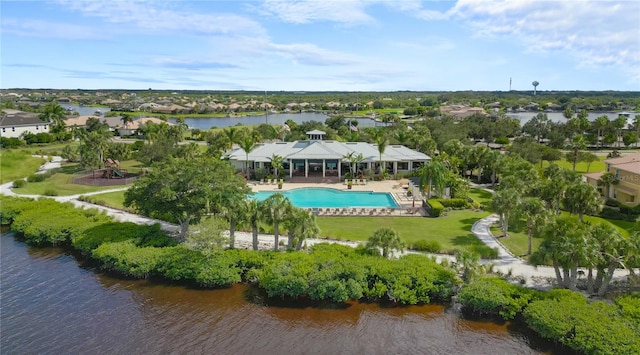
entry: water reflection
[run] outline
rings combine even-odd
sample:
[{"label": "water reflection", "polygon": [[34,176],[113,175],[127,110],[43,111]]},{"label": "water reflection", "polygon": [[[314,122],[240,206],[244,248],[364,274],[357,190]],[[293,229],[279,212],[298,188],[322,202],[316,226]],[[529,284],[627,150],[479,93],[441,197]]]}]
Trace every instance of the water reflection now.
[{"label": "water reflection", "polygon": [[528,345],[528,338],[512,325],[462,319],[453,311],[441,305],[398,307],[383,307],[375,303],[354,302],[338,307],[327,305],[317,307],[301,304],[291,305],[278,300],[267,300],[262,292],[245,285],[239,285],[219,290],[202,290],[148,280],[126,280],[98,272],[89,265],[78,267],[77,259],[60,248],[30,248],[6,234],[0,238],[2,312],[0,318],[2,329],[1,347],[6,354],[25,353],[171,353],[260,354],[299,353],[322,354],[386,353],[531,354],[542,353]]}]

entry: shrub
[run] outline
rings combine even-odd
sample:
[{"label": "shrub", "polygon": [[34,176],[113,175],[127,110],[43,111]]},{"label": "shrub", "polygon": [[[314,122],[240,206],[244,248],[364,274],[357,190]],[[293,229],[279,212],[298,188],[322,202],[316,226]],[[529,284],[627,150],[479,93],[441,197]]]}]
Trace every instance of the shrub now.
[{"label": "shrub", "polygon": [[511,284],[503,279],[492,277],[486,277],[471,282],[463,286],[458,296],[458,300],[462,305],[465,311],[481,315],[499,316],[506,320],[513,319],[532,300],[535,295],[535,291]]},{"label": "shrub", "polygon": [[45,180],[46,180],[47,176],[44,174],[32,174],[27,177],[27,181],[30,182],[41,182]]},{"label": "shrub", "polygon": [[432,253],[438,253],[442,249],[441,244],[437,241],[433,241],[419,240],[414,243],[411,247],[411,249],[418,251],[420,251]]},{"label": "shrub", "polygon": [[58,194],[59,194],[57,190],[53,188],[48,188],[44,190],[43,194],[46,196],[58,196]]},{"label": "shrub", "polygon": [[13,183],[13,188],[21,188],[26,186],[28,182],[26,180],[18,179],[20,180],[15,180]]},{"label": "shrub", "polygon": [[575,292],[568,291],[563,294],[557,294],[552,297],[547,297],[532,302],[523,313],[525,321],[529,327],[544,338],[561,343],[581,353],[596,354],[637,354],[640,347],[640,333],[631,320],[621,313],[617,305],[609,305],[603,302],[588,302],[586,298],[581,295],[575,297]]},{"label": "shrub", "polygon": [[157,272],[157,267],[161,260],[164,259],[165,249],[152,247],[138,247],[130,241],[115,243],[104,243],[94,250],[93,257],[100,261],[103,269],[119,272],[124,275],[136,278],[147,278]]},{"label": "shrub", "polygon": [[444,206],[436,199],[430,199],[426,201],[429,209],[429,214],[434,217],[439,217],[442,213],[444,210]]},{"label": "shrub", "polygon": [[498,257],[498,249],[496,248],[491,248],[483,244],[481,245],[474,245],[468,248],[471,251],[477,254],[483,259],[497,259]]},{"label": "shrub", "polygon": [[621,213],[622,209],[619,211],[612,208],[606,207],[605,206],[599,214],[601,218],[617,220],[628,221],[632,222],[635,221],[636,217],[634,215],[626,214],[622,212]]},{"label": "shrub", "polygon": [[25,144],[24,141],[20,140],[19,138],[13,137],[9,138],[5,137],[0,137],[0,147],[6,149],[10,149],[17,148]]},{"label": "shrub", "polygon": [[439,201],[443,207],[448,208],[462,209],[467,207],[468,203],[467,199],[461,198],[451,198],[449,199],[437,199],[438,203]]}]

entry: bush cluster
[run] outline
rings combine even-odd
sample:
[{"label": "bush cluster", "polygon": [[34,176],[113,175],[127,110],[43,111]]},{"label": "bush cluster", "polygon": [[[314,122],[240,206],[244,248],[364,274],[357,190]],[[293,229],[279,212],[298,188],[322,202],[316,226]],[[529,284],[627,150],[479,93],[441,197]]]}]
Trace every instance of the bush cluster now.
[{"label": "bush cluster", "polygon": [[21,188],[26,186],[28,182],[26,180],[18,179],[20,180],[15,180],[13,183],[13,188]]},{"label": "bush cluster", "polygon": [[442,214],[444,210],[444,206],[436,199],[428,199],[427,202],[429,211],[428,211],[431,216],[434,217],[438,217]]},{"label": "bush cluster", "polygon": [[115,223],[108,217],[91,210],[76,209],[70,204],[61,204],[51,200],[36,201],[25,199],[11,199],[10,203],[2,203],[0,218],[5,223],[12,223],[12,229],[24,237],[27,242],[37,244],[69,244],[100,263],[102,268],[135,278],[158,276],[173,280],[197,284],[203,287],[224,287],[243,280],[255,283],[273,297],[298,298],[344,302],[352,299],[389,300],[403,304],[429,303],[432,299],[447,300],[452,296],[457,280],[454,272],[421,255],[408,255],[398,260],[394,260],[368,255],[360,250],[345,246],[322,244],[313,247],[309,253],[282,253],[235,250],[220,251],[208,254],[190,249],[184,244],[179,245],[163,233],[158,226],[141,226],[130,223]]},{"label": "bush cluster", "polygon": [[462,305],[464,311],[481,315],[498,316],[504,319],[522,318],[531,329],[544,338],[564,345],[580,353],[595,354],[640,354],[640,295],[623,296],[616,299],[615,304],[609,304],[599,301],[591,302],[580,293],[561,289],[544,292],[535,291],[511,284],[502,279],[487,277],[472,282],[463,286],[458,295],[458,300]]},{"label": "bush cluster", "polygon": [[447,208],[458,209],[462,209],[467,208],[469,204],[467,199],[461,198],[451,198],[449,199],[434,199],[437,201],[444,207]]},{"label": "bush cluster", "polygon": [[441,244],[437,241],[418,240],[420,241],[417,241],[411,245],[410,249],[418,251],[428,252],[431,253],[439,253],[442,249]]}]

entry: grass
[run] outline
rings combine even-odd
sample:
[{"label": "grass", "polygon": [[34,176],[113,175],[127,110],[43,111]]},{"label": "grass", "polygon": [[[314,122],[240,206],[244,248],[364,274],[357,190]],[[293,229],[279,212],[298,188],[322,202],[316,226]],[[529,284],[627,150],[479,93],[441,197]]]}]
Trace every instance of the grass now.
[{"label": "grass", "polygon": [[22,150],[15,151],[0,151],[0,183],[9,182],[21,178],[23,178],[37,171],[40,166],[45,163],[45,159],[32,157],[30,152]]},{"label": "grass", "polygon": [[490,201],[491,201],[493,195],[489,192],[485,190],[481,189],[470,189],[469,192],[469,197],[470,197],[475,201],[485,206],[489,206]]},{"label": "grass", "polygon": [[320,235],[326,237],[346,240],[365,241],[372,235],[374,231],[382,227],[394,229],[405,243],[411,244],[419,240],[438,241],[442,247],[442,251],[450,251],[464,247],[483,244],[471,233],[471,227],[477,220],[487,216],[489,212],[476,212],[464,210],[449,212],[446,216],[435,218],[389,217],[318,217],[317,222],[321,231]]},{"label": "grass", "polygon": [[110,192],[96,195],[88,196],[88,202],[104,206],[127,211],[132,211],[132,210],[124,207],[124,197],[125,191],[118,191],[114,192]]},{"label": "grass", "polygon": [[93,186],[74,184],[72,182],[72,177],[73,173],[83,170],[75,163],[63,165],[60,171],[44,181],[40,182],[28,183],[25,187],[12,190],[18,194],[35,194],[42,195],[47,190],[55,190],[61,196],[72,195],[105,190],[121,187],[124,186]]},{"label": "grass", "polygon": [[[589,170],[587,172],[587,164],[583,162],[578,162],[576,165],[576,172],[581,173],[587,173],[602,172],[606,170],[606,164],[602,161],[607,158],[604,156],[598,156],[599,161],[594,162],[589,166]],[[561,167],[569,170],[573,170],[573,163],[565,160],[558,161],[553,162]],[[542,165],[544,169],[550,164],[545,160]]]},{"label": "grass", "polygon": [[[515,225],[509,224],[509,238],[500,238],[499,241],[513,253],[516,255],[521,256],[526,254],[528,246],[528,238],[524,220]],[[606,219],[594,216],[584,216],[584,221],[595,225],[603,223],[613,225],[623,236],[628,237],[630,232],[634,225],[634,222]],[[543,240],[534,235],[532,246],[532,250],[536,251]],[[502,235],[502,231],[496,224],[490,229],[494,236]],[[564,215],[568,215],[568,212],[560,212]]]},{"label": "grass", "polygon": [[80,142],[67,142],[63,143],[38,144],[35,144],[24,147],[19,148],[18,150],[28,152],[28,154],[34,154],[55,155],[59,155],[63,148],[68,145],[75,146],[79,146]]}]

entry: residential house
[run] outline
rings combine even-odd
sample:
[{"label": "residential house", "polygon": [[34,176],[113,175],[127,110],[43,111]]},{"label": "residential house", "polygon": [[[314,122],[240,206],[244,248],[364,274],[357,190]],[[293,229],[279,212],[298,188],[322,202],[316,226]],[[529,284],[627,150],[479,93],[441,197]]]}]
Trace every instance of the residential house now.
[{"label": "residential house", "polygon": [[118,127],[118,132],[120,136],[127,136],[137,134],[137,130],[139,129],[141,125],[151,122],[157,124],[163,124],[172,125],[174,124],[157,118],[151,117],[143,117],[145,118],[140,118],[130,123],[126,126],[122,125]]},{"label": "residential house", "polygon": [[[618,182],[609,186],[609,194],[608,198],[614,199],[622,203],[632,206],[637,205],[640,201],[640,153],[635,153],[622,157],[604,160],[606,167],[606,172],[613,174],[618,178]],[[606,187],[600,187],[597,183],[605,172],[585,174],[586,179],[589,184],[598,188],[603,196],[606,194]]]},{"label": "residential house", "polygon": [[37,134],[40,133],[48,133],[50,128],[50,123],[43,121],[39,118],[37,113],[24,112],[22,111],[11,109],[2,109],[0,116],[0,137],[13,138],[18,138],[27,133]]}]

